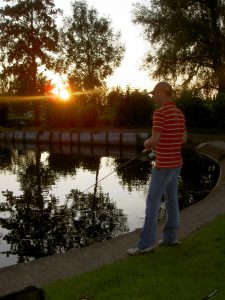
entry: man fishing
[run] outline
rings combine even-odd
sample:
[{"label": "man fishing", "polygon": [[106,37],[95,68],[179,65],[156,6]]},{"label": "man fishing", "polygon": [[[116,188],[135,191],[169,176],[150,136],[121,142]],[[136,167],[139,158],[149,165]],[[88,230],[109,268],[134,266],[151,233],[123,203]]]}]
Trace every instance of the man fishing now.
[{"label": "man fishing", "polygon": [[150,93],[153,97],[153,99],[160,107],[154,111],[153,118],[152,134],[149,139],[145,141],[144,146],[146,150],[154,150],[156,157],[155,164],[152,169],[151,180],[147,196],[146,204],[145,219],[143,227],[141,231],[139,240],[136,246],[127,250],[127,254],[134,255],[152,251],[156,244],[157,225],[161,199],[163,195],[166,202],[166,220],[163,231],[162,238],[158,244],[174,245],[178,243],[177,234],[179,223],[178,183],[178,177],[180,174],[182,164],[181,149],[183,143],[187,141],[187,136],[185,124],[185,117],[172,100],[172,88],[170,84],[166,82],[159,82]]}]

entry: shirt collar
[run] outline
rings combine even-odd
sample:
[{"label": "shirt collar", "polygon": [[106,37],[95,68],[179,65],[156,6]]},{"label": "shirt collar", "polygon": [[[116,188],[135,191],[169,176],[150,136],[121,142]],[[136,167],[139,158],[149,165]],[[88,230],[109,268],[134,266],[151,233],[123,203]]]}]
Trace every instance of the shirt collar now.
[{"label": "shirt collar", "polygon": [[166,101],[165,104],[164,102],[162,106],[173,105],[174,105],[176,104],[172,101]]}]

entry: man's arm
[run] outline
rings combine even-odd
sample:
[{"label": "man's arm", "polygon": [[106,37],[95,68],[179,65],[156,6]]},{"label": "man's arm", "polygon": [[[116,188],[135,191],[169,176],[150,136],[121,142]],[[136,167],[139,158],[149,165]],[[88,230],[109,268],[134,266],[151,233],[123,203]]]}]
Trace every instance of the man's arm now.
[{"label": "man's arm", "polygon": [[149,139],[144,142],[144,145],[145,149],[150,150],[151,150],[158,144],[160,140],[161,134],[162,133],[153,131],[152,134],[152,135]]}]

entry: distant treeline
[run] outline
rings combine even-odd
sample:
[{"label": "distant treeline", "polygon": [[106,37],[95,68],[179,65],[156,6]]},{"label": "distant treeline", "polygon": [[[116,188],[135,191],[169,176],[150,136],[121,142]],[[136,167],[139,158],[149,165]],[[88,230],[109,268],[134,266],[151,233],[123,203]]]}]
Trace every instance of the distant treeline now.
[{"label": "distant treeline", "polygon": [[[94,127],[98,128],[105,127],[146,128],[152,126],[152,116],[156,106],[154,102],[146,91],[133,90],[129,88],[125,91],[119,88],[110,91],[104,90],[93,92],[87,94],[71,96],[70,100],[65,102],[57,98],[49,100],[40,101],[40,108],[41,122],[40,127],[47,128],[81,128]],[[223,131],[225,127],[225,95],[221,94],[218,98],[205,98],[191,91],[183,91],[174,95],[174,100],[186,116],[187,128],[194,131]],[[34,118],[32,108],[32,103],[24,103],[5,103],[0,105],[0,125],[7,127],[21,127],[34,126]]]}]

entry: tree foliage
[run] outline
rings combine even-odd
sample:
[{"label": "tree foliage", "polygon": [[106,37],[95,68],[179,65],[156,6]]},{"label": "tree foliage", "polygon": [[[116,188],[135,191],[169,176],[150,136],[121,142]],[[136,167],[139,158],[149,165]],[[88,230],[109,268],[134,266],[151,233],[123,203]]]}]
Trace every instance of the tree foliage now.
[{"label": "tree foliage", "polygon": [[201,130],[207,131],[207,130],[211,129],[215,129],[216,126],[215,117],[212,105],[213,102],[212,99],[204,99],[201,95],[201,94],[195,91],[183,90],[175,99],[176,102],[178,106],[183,112],[185,116],[186,120],[186,125],[189,131],[189,129],[191,129],[196,131]]},{"label": "tree foliage", "polygon": [[222,93],[225,93],[225,2],[220,0],[179,0],[175,1],[171,0],[149,0],[147,4],[143,4],[137,3],[134,12],[134,22],[143,25],[145,36],[154,48],[150,50],[146,57],[146,67],[151,68],[154,66],[153,73],[154,78],[165,78],[176,81],[182,79],[182,83],[187,86],[190,85],[203,89],[207,92],[215,89]]},{"label": "tree foliage", "polygon": [[68,69],[72,85],[76,84],[76,89],[92,89],[100,86],[104,84],[104,80],[113,72],[114,68],[119,66],[124,52],[124,48],[120,41],[120,35],[118,32],[114,32],[111,26],[111,21],[107,18],[99,16],[95,8],[89,8],[86,1],[74,1],[72,4],[72,16],[65,19],[62,34],[62,39],[66,65]]},{"label": "tree foliage", "polygon": [[132,90],[128,88],[124,91],[118,88],[117,89],[111,90],[107,97],[107,106],[108,112],[111,116],[111,121],[115,126],[135,127],[150,126],[152,122],[152,114],[155,107],[154,103],[150,99],[149,95],[145,91],[141,92],[137,90]]},{"label": "tree foliage", "polygon": [[5,84],[8,84],[8,89],[17,94],[38,94],[38,66],[46,66],[48,69],[52,64],[53,58],[50,54],[57,51],[57,47],[58,33],[55,21],[55,18],[58,12],[54,6],[54,1],[50,0],[21,0],[17,1],[7,0],[2,1],[7,3],[0,8],[0,42],[1,46],[0,61],[1,79],[3,79]]}]

